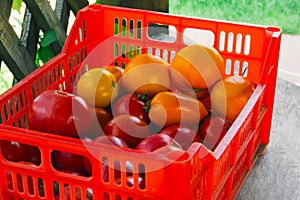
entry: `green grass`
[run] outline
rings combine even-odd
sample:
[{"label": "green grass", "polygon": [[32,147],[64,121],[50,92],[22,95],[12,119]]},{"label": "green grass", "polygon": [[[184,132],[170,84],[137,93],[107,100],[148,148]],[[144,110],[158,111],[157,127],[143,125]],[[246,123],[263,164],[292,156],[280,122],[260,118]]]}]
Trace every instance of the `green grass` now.
[{"label": "green grass", "polygon": [[170,4],[169,10],[170,13],[183,15],[225,20],[233,21],[272,26],[276,26],[282,28],[283,33],[290,34],[300,34],[300,0],[169,0]]}]

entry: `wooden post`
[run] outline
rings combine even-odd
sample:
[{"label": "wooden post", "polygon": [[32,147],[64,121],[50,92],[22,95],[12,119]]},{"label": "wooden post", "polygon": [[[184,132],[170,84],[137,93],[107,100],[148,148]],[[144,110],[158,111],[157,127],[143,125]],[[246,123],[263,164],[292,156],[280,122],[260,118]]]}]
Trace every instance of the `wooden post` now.
[{"label": "wooden post", "polygon": [[18,80],[20,80],[30,73],[36,69],[36,66],[31,56],[28,52],[26,48],[20,44],[18,36],[16,34],[11,26],[7,20],[4,20],[5,18],[1,12],[0,13],[0,26],[0,50],[1,56],[14,75]]},{"label": "wooden post", "polygon": [[[14,0],[7,0],[5,1],[0,4],[0,11],[3,15],[6,18],[3,20],[8,20],[11,12],[12,2]],[[2,61],[1,54],[0,56],[0,70],[1,72],[1,67]]]},{"label": "wooden post", "polygon": [[55,13],[57,17],[61,23],[65,31],[67,31],[69,19],[70,13],[70,7],[67,1],[68,0],[57,0],[56,2],[55,9]]},{"label": "wooden post", "polygon": [[77,12],[81,9],[90,4],[89,3],[87,0],[67,0],[75,16],[76,14],[77,16]]},{"label": "wooden post", "polygon": [[101,4],[109,5],[114,6],[120,6],[121,2],[121,0],[98,0],[97,2]]},{"label": "wooden post", "polygon": [[63,27],[59,20],[53,11],[50,5],[47,0],[24,0],[24,3],[25,1],[27,7],[30,11],[34,17],[39,27],[45,32],[50,31],[48,30],[53,29],[55,32],[59,43],[54,43],[52,46],[53,50],[54,48],[55,53],[59,53],[60,52],[62,47],[60,44],[64,44],[64,43],[66,39],[66,32]]},{"label": "wooden post", "polygon": [[162,12],[169,12],[169,0],[159,0],[161,1],[153,0],[120,0],[120,6],[134,8],[150,10]]},{"label": "wooden post", "polygon": [[6,19],[8,19],[10,15],[11,11],[12,5],[13,0],[5,0],[4,2],[3,0],[0,4],[0,11],[3,15],[5,18]]},{"label": "wooden post", "polygon": [[33,60],[35,60],[37,48],[37,45],[39,37],[39,29],[32,15],[28,9],[26,9],[23,20],[22,27],[22,31],[21,35],[20,42],[22,46],[26,47]]},{"label": "wooden post", "polygon": [[98,0],[99,3],[102,4],[110,5],[115,6],[119,6],[133,8],[150,10],[162,12],[169,12],[169,0],[159,0],[161,1],[155,0]]}]

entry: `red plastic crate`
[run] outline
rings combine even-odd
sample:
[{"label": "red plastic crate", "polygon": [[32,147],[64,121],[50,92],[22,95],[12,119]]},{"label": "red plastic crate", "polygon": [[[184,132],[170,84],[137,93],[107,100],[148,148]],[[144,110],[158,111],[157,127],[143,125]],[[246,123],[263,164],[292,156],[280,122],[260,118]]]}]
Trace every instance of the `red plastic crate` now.
[{"label": "red plastic crate", "polygon": [[[75,191],[80,191],[84,200],[89,190],[93,192],[93,199],[151,200],[222,199],[235,199],[237,195],[259,155],[263,154],[269,141],[281,37],[281,28],[261,26],[174,15],[148,11],[99,5],[91,5],[80,11],[61,53],[0,96],[0,140],[10,140],[38,147],[41,153],[42,163],[36,167],[7,161],[0,154],[0,195],[2,200],[13,199],[54,199],[53,183],[58,184],[60,195],[63,196],[65,184],[69,185],[73,200]],[[178,50],[187,45],[185,36],[189,30],[198,31],[212,37],[210,42],[221,54],[226,64],[225,75],[240,74],[247,69],[245,77],[258,85],[249,101],[214,152],[209,151],[199,143],[193,143],[188,152],[191,157],[187,160],[169,163],[167,156],[154,157],[149,154],[121,151],[113,147],[99,144],[95,145],[75,139],[67,138],[29,130],[25,129],[28,109],[36,96],[45,90],[54,89],[71,90],[74,83],[76,75],[84,72],[79,72],[81,64],[87,56],[92,56],[99,66],[106,65],[113,60],[120,66],[124,65],[135,55],[142,53],[152,53],[162,57],[169,62]],[[51,153],[54,149],[83,155],[93,163],[93,173],[91,177],[78,176],[56,171],[51,164]],[[116,159],[124,170],[127,163],[131,163],[135,170],[133,187],[126,185],[126,172],[122,171],[120,184],[114,182],[112,169],[108,183],[101,179],[101,162],[104,158],[112,163]],[[148,28],[149,24],[163,24],[165,28],[172,26],[176,31],[173,42],[160,41],[148,35]],[[138,173],[145,171],[145,188],[140,188],[137,182]],[[104,54],[92,55],[95,47],[100,48]],[[153,166],[162,166],[168,163],[166,167],[148,172]],[[42,182],[44,186],[43,195],[39,191],[38,184]],[[99,161],[91,155],[90,151],[97,153]]]}]

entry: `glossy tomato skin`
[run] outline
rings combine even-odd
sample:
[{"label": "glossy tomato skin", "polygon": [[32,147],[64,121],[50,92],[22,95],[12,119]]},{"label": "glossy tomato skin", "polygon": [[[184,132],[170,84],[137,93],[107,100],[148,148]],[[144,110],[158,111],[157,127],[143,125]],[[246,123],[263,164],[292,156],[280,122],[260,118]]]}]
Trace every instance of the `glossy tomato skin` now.
[{"label": "glossy tomato skin", "polygon": [[201,88],[203,89],[208,88],[223,77],[223,72],[225,71],[225,67],[223,59],[219,52],[215,48],[211,46],[207,46],[199,44],[193,44],[185,47],[178,51],[175,56],[171,63],[170,70],[171,77],[175,85],[180,91],[184,91],[188,90],[192,88]]},{"label": "glossy tomato skin", "polygon": [[165,127],[171,125],[178,124],[191,125],[198,124],[203,118],[207,116],[208,112],[201,101],[188,95],[183,94],[179,93],[169,92],[160,92],[151,100],[149,114],[149,118],[156,126],[161,127]]},{"label": "glossy tomato skin", "polygon": [[145,101],[141,100],[134,94],[126,94],[119,98],[113,106],[112,104],[112,111],[114,116],[116,116],[124,114],[129,114],[135,116],[139,118],[145,122],[148,123],[150,122],[148,114],[146,111],[147,105]]},{"label": "glossy tomato skin", "polygon": [[148,97],[152,97],[156,94],[163,91],[168,91],[170,87],[171,83],[169,71],[169,63],[165,62],[161,57],[155,55],[149,54],[141,54],[136,56],[130,60],[125,68],[124,73],[122,79],[122,84],[124,88],[130,93],[134,93],[143,94],[147,93]]},{"label": "glossy tomato skin", "polygon": [[150,135],[150,132],[148,127],[146,123],[140,119],[135,116],[123,114],[125,115],[120,115],[115,117],[107,123],[104,129],[105,136],[106,135],[112,135],[118,137],[122,139],[127,143],[130,148],[135,148],[137,144],[139,144],[142,140]]},{"label": "glossy tomato skin", "polygon": [[104,108],[100,107],[90,107],[91,117],[92,115],[91,123],[89,128],[86,134],[83,135],[90,138],[95,138],[104,134],[103,130],[106,124],[113,118],[111,113]]},{"label": "glossy tomato skin", "polygon": [[214,150],[219,143],[225,135],[229,129],[231,125],[231,122],[221,117],[217,116],[213,116],[203,121],[199,128],[198,133],[204,145],[211,150]]},{"label": "glossy tomato skin", "polygon": [[149,152],[152,152],[164,146],[171,145],[181,148],[180,144],[177,143],[173,138],[168,135],[164,134],[155,134],[157,135],[153,135],[146,138],[137,145],[136,150],[141,150]]},{"label": "glossy tomato skin", "polygon": [[117,82],[118,82],[121,77],[122,77],[124,73],[124,69],[120,67],[112,65],[110,65],[103,68],[105,69],[113,74]]},{"label": "glossy tomato skin", "polygon": [[118,93],[118,88],[115,76],[109,71],[104,68],[94,68],[84,73],[79,79],[77,85],[77,90],[78,96],[79,96],[86,100],[89,105],[91,106],[102,107],[104,108],[110,105],[113,100],[117,97]]},{"label": "glossy tomato skin", "polygon": [[88,129],[90,125],[91,121],[91,116],[88,104],[80,97],[66,92],[55,90],[50,90],[42,93],[35,98],[29,111],[28,118],[28,129],[44,132],[76,138],[79,135],[84,134]]},{"label": "glossy tomato skin", "polygon": [[86,174],[86,170],[84,162],[84,158],[86,157],[77,154],[73,154],[68,152],[58,151],[54,151],[51,155],[52,163],[55,169],[59,171],[85,176]]},{"label": "glossy tomato skin", "polygon": [[5,159],[14,162],[30,162],[31,164],[40,165],[41,161],[41,154],[38,147],[33,146],[17,142],[12,141],[2,140],[0,143],[1,148],[1,152],[2,154]]},{"label": "glossy tomato skin", "polygon": [[164,134],[168,135],[173,138],[181,145],[184,150],[186,150],[190,147],[193,142],[201,142],[201,140],[199,136],[196,131],[192,128],[190,128],[176,124],[177,125],[173,125],[166,127],[159,132],[160,134]]},{"label": "glossy tomato skin", "polygon": [[26,160],[24,161],[27,161],[38,166],[41,164],[41,153],[38,147],[33,146],[25,144],[23,144],[24,151],[26,155]]},{"label": "glossy tomato skin", "polygon": [[18,142],[3,140],[2,139],[0,143],[1,149],[1,153],[4,158],[9,161],[15,162],[24,161],[27,159],[24,147],[24,145],[23,145]]},{"label": "glossy tomato skin", "polygon": [[248,80],[241,76],[236,75],[232,75],[224,78],[216,83],[213,87],[210,95],[211,97],[211,103],[213,112],[218,115],[226,117],[227,120],[233,121],[236,119],[244,107],[246,105],[254,90],[254,85]]}]

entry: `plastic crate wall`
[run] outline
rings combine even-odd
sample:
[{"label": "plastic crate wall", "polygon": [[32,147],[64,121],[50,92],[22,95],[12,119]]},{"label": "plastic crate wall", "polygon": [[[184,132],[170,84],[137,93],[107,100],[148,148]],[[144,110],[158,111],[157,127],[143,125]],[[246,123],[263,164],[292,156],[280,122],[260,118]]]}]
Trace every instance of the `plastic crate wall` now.
[{"label": "plastic crate wall", "polygon": [[[1,184],[1,197],[5,199],[11,197],[15,199],[47,199],[53,196],[52,183],[59,183],[61,195],[64,184],[68,184],[73,192],[78,186],[84,197],[89,187],[93,190],[94,198],[99,199],[234,199],[257,158],[255,156],[258,150],[263,153],[269,138],[274,98],[281,32],[279,28],[258,26],[228,22],[171,15],[147,11],[97,5],[93,5],[82,10],[79,14],[63,49],[61,53],[8,91],[0,97],[1,106],[0,111],[1,120],[0,131],[0,139],[10,140],[38,146],[42,155],[42,164],[35,168],[6,161],[1,155],[1,180],[7,180],[7,171],[13,177],[14,187],[9,189],[6,183]],[[241,74],[246,70],[246,78],[257,84],[257,88],[246,106],[227,134],[214,152],[208,152],[201,144],[195,144],[188,150],[192,158],[184,162],[176,162],[166,168],[146,174],[146,188],[142,189],[135,183],[134,187],[129,187],[123,182],[118,186],[112,180],[107,183],[99,180],[101,164],[93,157],[89,153],[79,141],[54,136],[41,133],[32,133],[19,128],[26,125],[27,111],[34,98],[43,91],[56,88],[71,91],[75,81],[87,68],[80,68],[89,56],[89,68],[113,63],[123,67],[134,56],[141,53],[152,53],[160,56],[170,62],[177,51],[186,45],[183,36],[186,30],[191,28],[203,30],[213,33],[213,45],[221,54],[226,64],[226,75]],[[85,156],[95,164],[93,168],[95,172],[91,177],[79,177],[55,171],[50,162],[50,155],[53,149],[68,151]],[[94,151],[99,153],[99,158],[106,158],[110,160],[118,160],[124,167],[126,162],[130,162],[138,169],[140,165],[145,167],[159,164],[163,161],[136,154],[121,154],[114,149],[103,149],[98,144],[98,148],[91,147]],[[147,26],[153,23],[174,26],[176,30],[176,39],[172,42],[157,41],[147,35]],[[22,176],[21,181],[24,186],[32,179],[35,191],[31,194],[28,187],[22,192],[17,186],[19,181],[17,176]],[[45,191],[45,196],[39,196],[37,185],[40,179],[44,181]],[[94,48],[99,48],[103,53],[103,57],[93,53]],[[122,177],[126,177],[126,173],[122,171]]]}]

